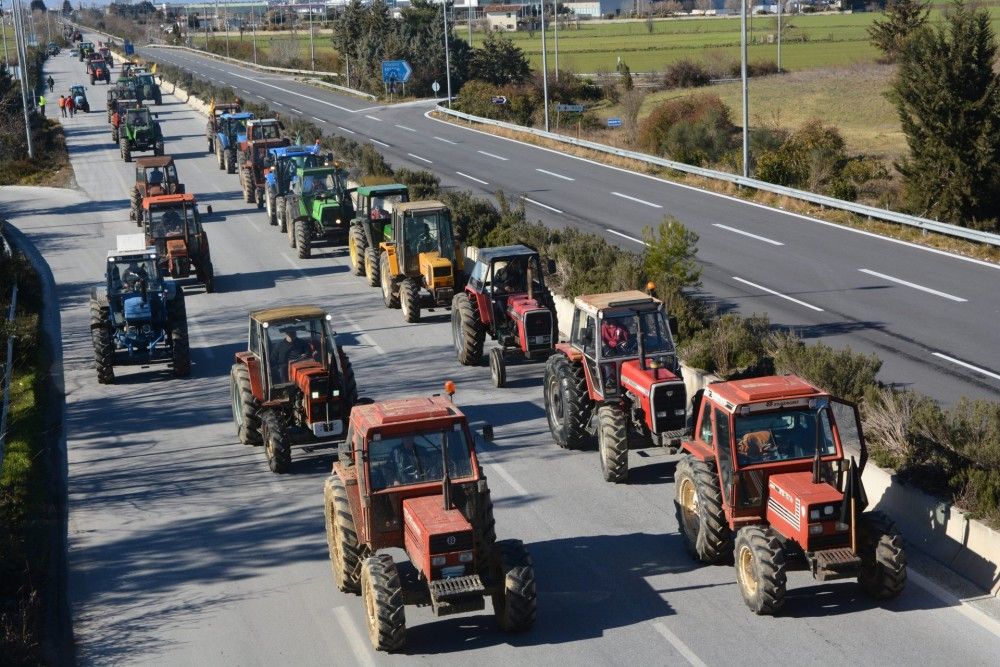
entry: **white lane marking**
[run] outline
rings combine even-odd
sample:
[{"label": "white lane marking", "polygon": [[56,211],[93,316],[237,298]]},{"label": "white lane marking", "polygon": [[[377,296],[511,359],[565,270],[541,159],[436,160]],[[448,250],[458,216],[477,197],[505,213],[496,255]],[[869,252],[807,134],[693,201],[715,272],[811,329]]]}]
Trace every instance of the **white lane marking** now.
[{"label": "white lane marking", "polygon": [[407,153],[407,155],[413,158],[424,162],[428,164],[434,164],[431,160],[421,157],[412,153]]},{"label": "white lane marking", "polygon": [[357,332],[357,337],[366,341],[369,346],[381,355],[385,355],[384,349],[364,330],[360,326],[354,319],[342,311],[341,310],[338,314],[340,318],[347,322]]},{"label": "white lane marking", "polygon": [[251,95],[250,91],[249,91],[245,89],[240,89],[241,91],[247,95]]},{"label": "white lane marking", "polygon": [[259,84],[284,92],[287,94],[303,98],[350,113],[354,113],[354,111],[348,108],[320,99],[273,85],[252,77],[239,74],[235,72],[228,72],[233,76],[248,80],[254,81]]},{"label": "white lane marking", "polygon": [[414,129],[409,127],[398,124],[395,124],[395,127],[408,131],[413,132],[417,132]]},{"label": "white lane marking", "polygon": [[370,138],[371,141],[384,147],[388,148],[391,146],[390,145],[381,141],[377,140],[373,138]]},{"label": "white lane marking", "polygon": [[372,120],[379,122],[382,122],[382,119],[369,115],[366,114],[365,117]]},{"label": "white lane marking", "polygon": [[605,231],[626,239],[643,245],[648,246],[649,244],[642,240],[628,235],[609,228]]},{"label": "white lane marking", "polygon": [[458,144],[457,143],[457,142],[443,138],[442,137],[434,136],[434,139],[443,142],[454,145]]},{"label": "white lane marking", "polygon": [[488,182],[482,180],[472,176],[459,171],[456,171],[455,173],[470,180],[474,181],[483,185],[488,185]]},{"label": "white lane marking", "polygon": [[621,193],[617,192],[612,192],[611,194],[618,197],[654,208],[660,209],[662,206],[654,203]]},{"label": "white lane marking", "polygon": [[907,572],[908,579],[954,610],[994,635],[1000,637],[1000,622],[986,614],[956,595],[924,576],[914,571],[911,566]]},{"label": "white lane marking", "polygon": [[295,113],[300,114],[298,115],[303,115],[303,111],[302,113],[300,110],[293,108],[290,109]]},{"label": "white lane marking", "polygon": [[738,234],[753,238],[776,246],[782,246],[785,244],[763,236],[762,236],[751,233],[725,225],[716,223],[713,226]]},{"label": "white lane marking", "polygon": [[355,134],[355,132],[354,131],[349,129],[342,126],[337,126],[338,128],[339,129],[347,133],[351,134]]},{"label": "white lane marking", "polygon": [[694,667],[707,667],[706,663],[699,658],[693,651],[662,622],[657,621],[652,623],[653,628],[662,636]]},{"label": "white lane marking", "polygon": [[320,118],[316,116],[311,116],[313,119],[319,122],[324,123],[328,123],[328,121],[324,119]]},{"label": "white lane marking", "polygon": [[805,302],[760,285],[735,276],[731,277],[737,281],[761,290],[784,299],[811,309],[817,312],[824,312],[823,309]]},{"label": "white lane marking", "polygon": [[486,156],[499,160],[503,161],[507,161],[506,157],[499,156],[485,151],[479,150],[477,152]]},{"label": "white lane marking", "polygon": [[272,101],[271,103],[279,106],[285,107],[285,105],[280,102],[276,101]]},{"label": "white lane marking", "polygon": [[909,242],[819,219],[713,191],[612,165],[519,140],[494,134],[462,125],[456,125],[445,120],[433,117],[434,109],[425,112],[424,117],[435,122],[479,134],[494,139],[498,139],[607,169],[650,180],[667,185],[730,201],[735,203],[755,207],[773,213],[797,218],[806,221],[896,244],[993,269],[1000,270],[1000,264],[961,255],[931,247]]},{"label": "white lane marking", "polygon": [[568,181],[575,181],[574,178],[559,174],[554,172],[539,168],[536,168],[536,171],[561,179]]},{"label": "white lane marking", "polygon": [[523,200],[535,205],[546,209],[559,214],[563,214],[563,211],[537,201],[532,199],[525,196],[521,196]]},{"label": "white lane marking", "polygon": [[369,651],[369,644],[361,635],[355,626],[348,612],[344,607],[339,606],[333,608],[334,615],[343,632],[350,646],[352,652],[359,663],[367,666],[374,667],[375,663]]},{"label": "white lane marking", "polygon": [[518,495],[528,496],[527,490],[520,484],[514,478],[501,464],[496,462],[495,458],[489,452],[477,452],[477,456],[488,466],[490,470],[495,470],[498,475],[507,482],[507,483]]},{"label": "white lane marking", "polygon": [[860,272],[912,288],[957,302],[967,302],[967,299],[959,297],[898,278],[868,269],[858,269]]},{"label": "white lane marking", "polygon": [[932,355],[937,357],[966,368],[978,373],[980,373],[998,380],[1000,380],[1000,374],[996,374],[968,363],[935,351]]}]

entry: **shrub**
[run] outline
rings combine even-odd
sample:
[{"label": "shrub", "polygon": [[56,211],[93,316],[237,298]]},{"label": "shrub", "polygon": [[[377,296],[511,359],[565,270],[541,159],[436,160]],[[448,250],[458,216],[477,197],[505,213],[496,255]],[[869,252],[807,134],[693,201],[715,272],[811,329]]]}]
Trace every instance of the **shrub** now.
[{"label": "shrub", "polygon": [[639,147],[646,152],[668,156],[673,159],[694,164],[700,164],[717,161],[733,144],[735,128],[731,121],[728,108],[717,95],[703,94],[681,99],[671,100],[659,106],[641,122],[637,139]]},{"label": "shrub", "polygon": [[568,299],[583,294],[598,293],[641,288],[645,281],[642,256],[611,245],[602,237],[570,228],[560,232],[556,238],[558,242],[555,251],[559,284],[564,294]]},{"label": "shrub", "polygon": [[411,200],[418,200],[431,198],[437,196],[440,184],[440,178],[433,173],[426,170],[411,170],[404,168],[395,169],[395,180],[400,183],[407,185],[409,189],[409,196]]},{"label": "shrub", "polygon": [[770,333],[770,322],[766,315],[755,314],[747,319],[735,314],[726,314],[713,321],[708,327],[695,334],[680,350],[681,357],[688,365],[720,376],[727,379],[743,375],[766,373],[771,369],[766,349]]},{"label": "shrub", "polygon": [[678,88],[699,87],[709,85],[713,77],[707,66],[688,59],[683,59],[667,66],[662,77],[662,87],[667,88]]},{"label": "shrub", "polygon": [[644,229],[643,236],[646,243],[646,251],[643,258],[645,275],[656,285],[658,294],[667,306],[668,311],[672,309],[675,301],[683,299],[682,289],[699,287],[702,270],[696,260],[698,235],[684,226],[673,216],[666,216],[655,230],[649,227]]},{"label": "shrub", "polygon": [[[501,87],[482,81],[470,81],[465,84],[457,95],[454,104],[455,108],[469,114],[511,122],[523,125],[530,125],[538,105],[534,92],[529,86],[505,86]],[[499,96],[506,97],[507,103],[502,105],[494,104],[493,99]]]},{"label": "shrub", "polygon": [[772,356],[775,369],[777,373],[794,373],[835,396],[853,402],[861,402],[867,389],[878,384],[877,376],[882,364],[876,355],[865,355],[854,352],[848,347],[842,350],[836,350],[820,342],[809,345],[791,334],[783,333],[772,337],[768,352]]}]

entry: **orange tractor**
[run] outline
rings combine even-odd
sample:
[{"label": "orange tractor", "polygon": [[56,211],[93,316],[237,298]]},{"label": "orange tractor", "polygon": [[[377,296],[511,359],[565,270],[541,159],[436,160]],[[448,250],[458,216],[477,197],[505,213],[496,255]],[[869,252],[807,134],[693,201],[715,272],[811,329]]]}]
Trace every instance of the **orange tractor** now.
[{"label": "orange tractor", "polygon": [[[198,282],[202,283],[208,293],[214,292],[214,272],[207,235],[203,228],[195,197],[191,194],[168,194],[145,197],[142,202],[142,217],[147,245],[157,247],[160,262],[165,273],[176,279],[189,278],[193,267]],[[210,205],[207,212],[212,213]]]},{"label": "orange tractor", "polygon": [[135,162],[136,166],[136,180],[130,199],[130,218],[134,219],[138,226],[142,226],[143,212],[143,201],[146,197],[170,194],[184,194],[185,186],[179,182],[174,158],[170,156],[138,157]]},{"label": "orange tractor", "polygon": [[[527,630],[533,625],[536,613],[536,588],[531,558],[520,540],[497,540],[489,488],[475,452],[474,437],[464,414],[450,399],[455,386],[445,383],[449,396],[415,397],[353,407],[346,439],[323,490],[328,545],[335,583],[341,591],[362,594],[369,637],[376,650],[393,651],[403,648],[406,637],[405,604],[430,606],[436,617],[481,610],[490,596],[494,615],[501,629],[510,632]],[[395,562],[387,549],[404,549],[409,561]]]},{"label": "orange tractor", "polygon": [[[785,602],[788,569],[807,568],[820,581],[856,577],[863,591],[875,599],[889,599],[901,593],[906,581],[906,559],[902,539],[889,518],[880,512],[864,512],[867,503],[860,478],[868,456],[856,406],[835,398],[793,375],[765,377],[716,383],[695,395],[693,409],[696,421],[692,439],[683,442],[684,455],[675,471],[675,503],[680,530],[692,555],[704,563],[722,563],[734,558],[739,588],[746,604],[757,614],[777,614]],[[861,464],[845,457],[847,449],[858,449]]]},{"label": "orange tractor", "polygon": [[596,429],[601,468],[605,481],[617,483],[627,482],[629,470],[628,453],[630,448],[657,446],[675,447],[685,430],[687,399],[672,335],[660,300],[639,291],[638,290],[576,297],[570,342],[556,344],[556,352],[547,361],[543,383],[544,399],[550,430],[556,443],[563,448],[578,449],[587,444]]}]

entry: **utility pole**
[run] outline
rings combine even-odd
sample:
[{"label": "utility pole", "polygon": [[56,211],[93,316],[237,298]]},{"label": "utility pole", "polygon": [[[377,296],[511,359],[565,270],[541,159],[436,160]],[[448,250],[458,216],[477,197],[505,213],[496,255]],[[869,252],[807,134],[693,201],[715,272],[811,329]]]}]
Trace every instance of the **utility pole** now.
[{"label": "utility pole", "polygon": [[546,36],[546,32],[544,16],[544,0],[542,0],[540,7],[542,50],[543,91],[543,101],[545,121],[544,122],[544,128],[547,133],[549,130],[549,109],[547,89],[547,59]]},{"label": "utility pole", "polygon": [[452,104],[452,93],[450,71],[450,61],[448,35],[449,31],[449,26],[447,18],[447,0],[442,0],[445,50],[446,64],[446,74],[448,101],[448,107],[451,108]]},{"label": "utility pole", "polygon": [[6,22],[6,15],[3,10],[3,0],[0,0],[0,33],[2,33],[3,40],[4,58],[5,64],[9,70],[10,63],[7,44],[6,32],[5,28]]},{"label": "utility pole", "polygon": [[777,69],[780,74],[781,72],[781,48],[782,30],[781,26],[782,10],[782,4],[783,0],[778,0],[777,21]]},{"label": "utility pole", "polygon": [[228,10],[228,0],[226,1],[225,8],[224,20],[225,26],[226,48],[226,56],[230,57],[229,33]]},{"label": "utility pole", "polygon": [[[25,45],[24,24],[20,0],[12,0],[12,7],[14,18],[15,38],[20,66],[19,69],[24,119],[29,160],[34,158],[34,153],[31,132],[28,98],[28,84],[27,59]],[[31,90],[32,104],[34,109],[34,92]]]},{"label": "utility pole", "polygon": [[310,41],[311,63],[312,72],[316,70],[316,63],[314,41],[313,9],[313,5],[309,4],[309,19]]},{"label": "utility pole", "polygon": [[743,124],[743,177],[749,177],[749,109],[748,86],[748,75],[747,16],[747,7],[750,0],[742,0],[741,5],[741,78],[742,82]]},{"label": "utility pole", "polygon": [[472,46],[473,33],[472,22],[472,0],[466,0],[467,4],[468,31],[469,37],[468,41],[471,49]]},{"label": "utility pole", "polygon": [[554,40],[555,62],[555,79],[557,83],[559,80],[559,63],[558,40],[558,0],[553,0],[554,12]]},{"label": "utility pole", "polygon": [[256,65],[258,61],[257,58],[257,49],[256,30],[256,26],[255,5],[251,5],[252,36],[253,46],[253,52],[254,64]]}]

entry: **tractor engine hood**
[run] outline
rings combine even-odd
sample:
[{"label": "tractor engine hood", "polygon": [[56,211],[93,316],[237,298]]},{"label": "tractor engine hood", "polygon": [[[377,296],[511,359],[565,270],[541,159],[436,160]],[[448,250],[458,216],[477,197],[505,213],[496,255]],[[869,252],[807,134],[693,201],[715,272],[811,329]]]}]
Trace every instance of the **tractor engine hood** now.
[{"label": "tractor engine hood", "polygon": [[333,377],[321,362],[311,359],[306,359],[290,363],[289,377],[301,393],[306,423],[311,427],[316,435],[336,435],[342,432],[344,416],[342,391]]},{"label": "tractor engine hood", "polygon": [[176,278],[185,277],[189,274],[191,261],[189,257],[188,247],[184,239],[173,238],[165,240],[165,247],[169,273]]},{"label": "tractor engine hood", "polygon": [[644,422],[652,433],[658,434],[683,428],[686,423],[687,398],[685,385],[682,379],[669,368],[652,368],[653,362],[647,359],[647,368],[643,370],[639,359],[631,359],[621,363],[621,387],[636,397],[643,413]]},{"label": "tractor engine hood", "polygon": [[414,565],[428,581],[464,576],[475,572],[474,553],[474,537],[471,525],[458,509],[444,509],[443,496],[437,493],[435,495],[403,499],[404,547]]},{"label": "tractor engine hood", "polygon": [[152,317],[152,305],[149,299],[145,299],[140,296],[135,296],[124,299],[124,312],[126,321],[131,322],[150,320]]},{"label": "tractor engine hood", "polygon": [[451,260],[441,256],[439,251],[419,252],[419,260],[420,270],[425,280],[425,284],[433,289],[443,287],[450,287],[454,285],[453,267]]},{"label": "tractor engine hood", "polygon": [[549,349],[554,345],[553,314],[535,298],[522,293],[509,296],[507,302],[507,312],[516,325],[522,351],[531,351]]},{"label": "tractor engine hood", "polygon": [[838,489],[825,482],[813,483],[812,472],[798,472],[771,474],[768,479],[767,519],[777,532],[787,537],[793,538],[810,550],[845,545],[850,541],[846,527],[836,525],[840,523],[843,495]]}]

